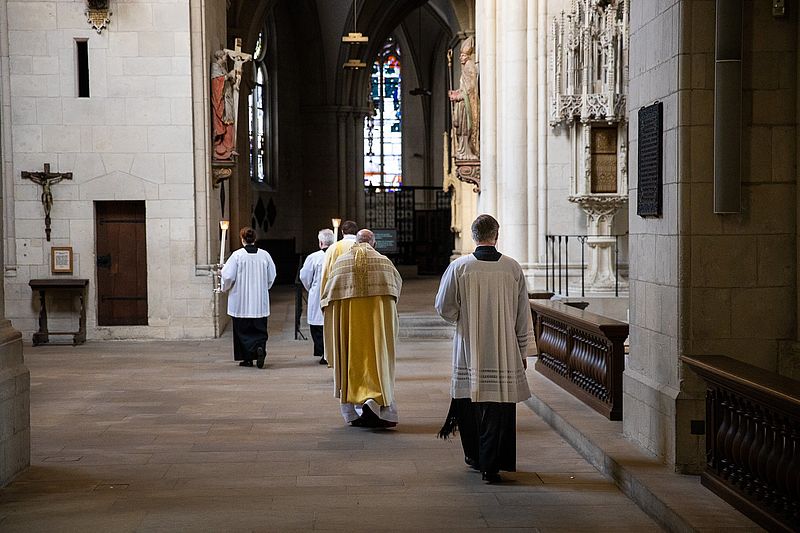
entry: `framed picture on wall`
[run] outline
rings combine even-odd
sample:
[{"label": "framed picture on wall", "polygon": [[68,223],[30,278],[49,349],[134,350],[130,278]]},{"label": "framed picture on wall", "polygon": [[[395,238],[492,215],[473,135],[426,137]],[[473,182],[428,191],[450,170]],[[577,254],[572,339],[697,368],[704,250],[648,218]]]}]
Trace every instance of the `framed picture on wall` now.
[{"label": "framed picture on wall", "polygon": [[73,274],[73,254],[72,247],[51,247],[51,273],[56,274]]}]

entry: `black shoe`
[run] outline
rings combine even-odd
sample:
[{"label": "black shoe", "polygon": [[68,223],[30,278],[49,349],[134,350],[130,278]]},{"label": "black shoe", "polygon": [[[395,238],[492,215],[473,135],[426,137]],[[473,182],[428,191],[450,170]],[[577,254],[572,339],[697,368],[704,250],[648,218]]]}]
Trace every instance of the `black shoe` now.
[{"label": "black shoe", "polygon": [[[256,350],[257,358],[257,367],[260,369],[264,367],[265,357],[265,350],[262,346],[258,346]],[[251,365],[252,367],[252,363],[251,361]]]},{"label": "black shoe", "polygon": [[327,360],[323,357],[319,360],[319,364],[322,365],[326,365],[328,364]]},{"label": "black shoe", "polygon": [[368,407],[364,406],[362,409],[362,413],[360,418],[356,420],[361,422],[357,425],[360,427],[373,428],[386,427],[381,424],[382,420]]},{"label": "black shoe", "polygon": [[244,360],[239,363],[239,366],[248,367],[252,367],[253,365],[252,360]]},{"label": "black shoe", "polygon": [[472,459],[468,457],[465,457],[465,462],[471,469],[476,471],[480,471],[480,468],[477,460]]},{"label": "black shoe", "polygon": [[499,483],[503,481],[502,477],[497,473],[482,472],[482,480],[489,484]]}]

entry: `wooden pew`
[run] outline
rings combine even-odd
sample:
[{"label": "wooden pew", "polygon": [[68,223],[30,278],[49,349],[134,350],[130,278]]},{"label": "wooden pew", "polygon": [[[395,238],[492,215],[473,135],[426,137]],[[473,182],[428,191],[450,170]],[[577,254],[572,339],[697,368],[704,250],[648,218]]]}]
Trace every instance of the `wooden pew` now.
[{"label": "wooden pew", "polygon": [[539,355],[535,366],[536,370],[611,420],[622,420],[622,374],[624,370],[624,342],[628,336],[628,324],[605,317],[555,301],[543,300],[530,300],[531,309]]}]

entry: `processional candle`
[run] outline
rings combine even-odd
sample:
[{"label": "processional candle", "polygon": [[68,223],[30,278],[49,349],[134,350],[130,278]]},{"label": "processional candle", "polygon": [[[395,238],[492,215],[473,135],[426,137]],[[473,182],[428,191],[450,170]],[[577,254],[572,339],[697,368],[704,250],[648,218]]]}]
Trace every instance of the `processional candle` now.
[{"label": "processional candle", "polygon": [[224,262],[224,255],[225,249],[226,235],[229,225],[229,220],[222,220],[219,222],[222,232],[221,237],[220,250],[219,263],[221,266]]}]

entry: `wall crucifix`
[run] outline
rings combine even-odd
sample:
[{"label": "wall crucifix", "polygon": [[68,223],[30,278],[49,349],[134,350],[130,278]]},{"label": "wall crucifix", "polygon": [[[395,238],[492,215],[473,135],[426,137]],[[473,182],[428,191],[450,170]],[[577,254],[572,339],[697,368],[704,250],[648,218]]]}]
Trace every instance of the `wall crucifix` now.
[{"label": "wall crucifix", "polygon": [[41,200],[45,211],[45,229],[47,242],[51,240],[51,219],[50,214],[53,203],[53,199],[51,186],[65,179],[72,180],[72,172],[62,173],[50,172],[50,163],[45,163],[43,172],[34,172],[22,171],[21,174],[22,179],[27,179],[41,186],[42,190]]}]

